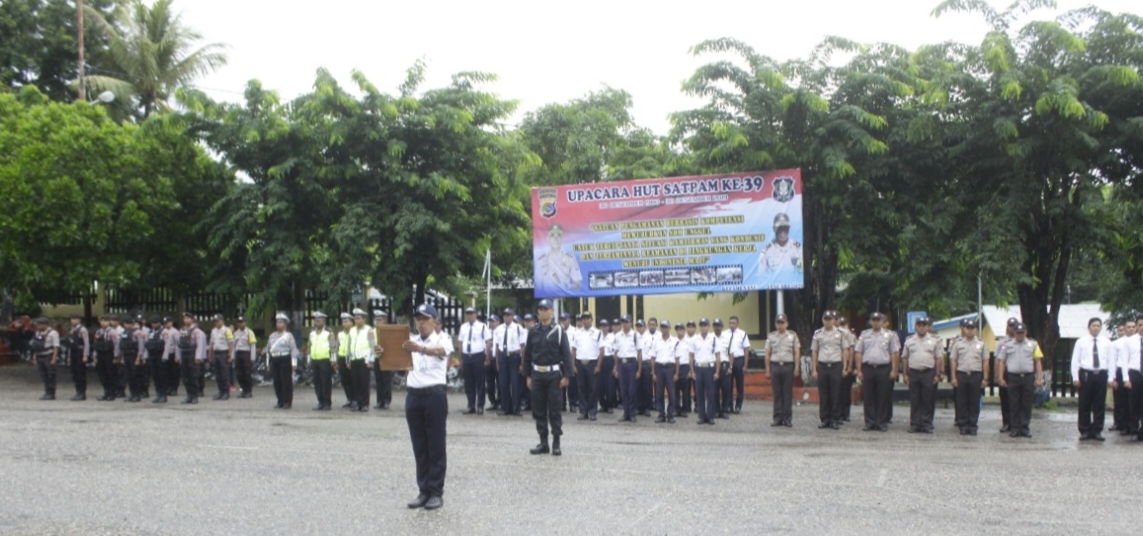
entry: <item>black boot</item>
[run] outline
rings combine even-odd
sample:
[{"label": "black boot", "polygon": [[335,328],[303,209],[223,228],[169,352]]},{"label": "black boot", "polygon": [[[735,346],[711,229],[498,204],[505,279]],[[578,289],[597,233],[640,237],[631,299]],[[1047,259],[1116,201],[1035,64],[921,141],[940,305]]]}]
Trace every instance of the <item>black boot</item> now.
[{"label": "black boot", "polygon": [[189,393],[188,393],[186,397],[182,402],[181,400],[181,404],[191,404],[195,403],[195,398],[193,394]]},{"label": "black boot", "polygon": [[152,402],[157,404],[166,403],[167,403],[167,398],[165,394],[160,393]]},{"label": "black boot", "polygon": [[550,449],[548,443],[548,439],[546,435],[540,437],[541,442],[534,448],[529,451],[532,455],[546,454],[550,452]]},{"label": "black boot", "polygon": [[223,399],[224,394],[221,391],[213,397],[213,400],[218,401]]},{"label": "black boot", "polygon": [[554,456],[561,456],[562,454],[560,446],[560,436],[557,435],[553,437],[551,453]]},{"label": "black boot", "polygon": [[73,401],[82,401],[86,400],[86,395],[82,393],[78,393],[70,399]]}]

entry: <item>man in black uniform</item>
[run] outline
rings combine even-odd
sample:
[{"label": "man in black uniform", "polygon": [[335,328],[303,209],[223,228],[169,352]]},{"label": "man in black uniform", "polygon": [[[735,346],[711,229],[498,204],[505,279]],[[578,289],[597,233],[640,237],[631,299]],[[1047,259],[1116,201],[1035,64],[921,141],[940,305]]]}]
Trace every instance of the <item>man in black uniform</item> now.
[{"label": "man in black uniform", "polygon": [[[551,301],[546,299],[538,303],[539,324],[528,331],[523,364],[524,374],[531,392],[533,414],[541,442],[529,453],[561,455],[560,438],[562,434],[561,389],[566,388],[571,376],[572,358],[568,338],[565,332],[553,322]],[[549,423],[553,438],[550,450],[548,441]]]},{"label": "man in black uniform", "polygon": [[146,358],[149,363],[157,395],[152,403],[166,403],[168,390],[167,377],[167,365],[164,359],[167,348],[167,343],[164,336],[161,318],[153,315],[150,319],[151,331],[147,335],[144,345],[146,353]]},{"label": "man in black uniform", "polygon": [[140,402],[143,395],[143,384],[140,372],[145,370],[141,362],[144,345],[142,334],[137,325],[134,317],[129,316],[124,319],[124,330],[120,337],[120,358],[126,374],[129,397],[124,401],[135,403]]},{"label": "man in black uniform", "polygon": [[90,342],[87,329],[81,324],[82,316],[78,314],[72,314],[70,319],[71,329],[67,338],[68,355],[70,370],[75,384],[76,394],[71,400],[76,401],[86,400],[87,375],[86,364],[90,356]]}]

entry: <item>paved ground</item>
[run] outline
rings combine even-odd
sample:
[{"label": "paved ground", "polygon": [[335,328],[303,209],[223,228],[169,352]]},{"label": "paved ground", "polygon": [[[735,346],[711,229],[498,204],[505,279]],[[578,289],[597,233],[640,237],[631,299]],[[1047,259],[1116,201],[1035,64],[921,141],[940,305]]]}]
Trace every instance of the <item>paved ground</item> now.
[{"label": "paved ground", "polygon": [[[311,413],[312,393],[302,389],[291,412],[272,411],[272,391],[259,388],[253,400],[207,401],[193,406],[35,400],[40,394],[33,368],[22,364],[0,369],[0,534],[36,535],[157,534],[167,535],[240,534],[712,534],[813,533],[822,534],[915,533],[966,534],[972,532],[1031,534],[1078,532],[1127,533],[1137,527],[1129,506],[1141,476],[1143,449],[1116,437],[1101,445],[1077,444],[1073,413],[1036,414],[1032,441],[1000,437],[997,408],[987,408],[980,437],[968,438],[954,434],[951,410],[939,410],[936,436],[911,436],[897,423],[888,434],[864,433],[852,426],[839,432],[816,431],[815,407],[796,408],[794,429],[770,429],[769,403],[748,403],[743,414],[713,427],[698,427],[692,418],[671,426],[646,421],[624,426],[608,415],[595,423],[568,423],[562,458],[526,454],[536,441],[531,419],[461,416],[462,395],[450,397],[449,465],[444,508],[436,512],[410,511],[403,505],[416,494],[411,453],[399,395],[393,411]],[[907,409],[898,406],[898,422]]]}]

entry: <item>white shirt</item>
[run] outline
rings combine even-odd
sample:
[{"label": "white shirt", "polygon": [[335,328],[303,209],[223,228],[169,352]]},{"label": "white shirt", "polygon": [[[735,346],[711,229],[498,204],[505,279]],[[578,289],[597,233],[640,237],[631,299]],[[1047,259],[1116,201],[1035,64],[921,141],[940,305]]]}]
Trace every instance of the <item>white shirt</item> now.
[{"label": "white shirt", "polygon": [[[1114,370],[1116,357],[1110,340],[1104,337],[1093,337],[1087,334],[1077,340],[1074,347],[1071,362],[1071,372],[1073,380],[1079,379],[1081,369],[1090,370]],[[1100,359],[1099,367],[1095,367],[1093,356],[1093,340]]]},{"label": "white shirt", "polygon": [[494,338],[494,343],[498,349],[507,353],[522,352],[521,347],[526,341],[526,332],[521,324],[514,321],[510,324],[505,323],[495,329],[493,336]]},{"label": "white shirt", "polygon": [[661,340],[661,335],[656,332],[645,331],[645,332],[639,335],[642,353],[642,360],[645,362],[654,359],[656,354],[656,340]]},{"label": "white shirt", "polygon": [[429,355],[418,352],[412,352],[413,368],[407,373],[406,386],[412,388],[424,388],[439,385],[443,385],[447,383],[448,354],[452,354],[452,344],[449,336],[443,333],[436,332],[423,339],[419,333],[410,336],[410,340],[420,343],[428,349],[443,348],[447,353],[441,356]]},{"label": "white shirt", "polygon": [[694,355],[695,365],[715,362],[721,352],[718,346],[718,338],[711,332],[704,338],[700,333],[696,333],[692,338],[691,345],[691,351]]},{"label": "white shirt", "polygon": [[724,329],[721,334],[717,335],[719,352],[719,362],[727,362],[730,360],[728,351],[730,344],[730,332]]},{"label": "white shirt", "polygon": [[1128,370],[1134,370],[1138,371],[1142,370],[1140,360],[1141,351],[1140,342],[1141,340],[1140,335],[1136,334],[1129,337],[1125,337],[1120,339],[1123,345],[1117,353],[1117,365],[1120,369],[1124,380],[1129,381]]},{"label": "white shirt", "polygon": [[575,359],[586,361],[598,360],[600,351],[604,338],[601,331],[593,327],[586,330],[582,329],[578,330],[575,336],[569,340],[574,344]]},{"label": "white shirt", "polygon": [[682,360],[676,351],[678,347],[683,346],[678,338],[672,335],[665,339],[660,336],[654,338],[655,348],[655,362],[661,365],[672,365],[676,364],[676,359]]},{"label": "white shirt", "polygon": [[746,332],[739,327],[729,331],[728,352],[731,358],[735,358],[744,357],[750,346],[748,337]]},{"label": "white shirt", "polygon": [[466,322],[461,325],[458,335],[458,339],[464,354],[484,354],[487,347],[487,341],[492,340],[492,333],[484,323],[479,321]]},{"label": "white shirt", "polygon": [[641,338],[638,333],[633,330],[626,333],[622,331],[614,334],[614,340],[613,344],[616,358],[637,358],[642,347]]},{"label": "white shirt", "polygon": [[615,336],[615,332],[610,332],[605,334],[603,338],[603,343],[602,345],[605,356],[614,356],[615,354],[614,342]]}]

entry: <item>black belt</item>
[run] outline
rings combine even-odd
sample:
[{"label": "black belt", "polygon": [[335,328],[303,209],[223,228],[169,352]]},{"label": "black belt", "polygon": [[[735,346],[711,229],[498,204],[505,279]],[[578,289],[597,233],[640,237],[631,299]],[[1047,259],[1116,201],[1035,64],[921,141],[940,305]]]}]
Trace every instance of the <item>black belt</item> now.
[{"label": "black belt", "polygon": [[637,359],[633,357],[629,357],[631,358],[618,358],[619,363],[623,364],[627,364],[635,361]]},{"label": "black belt", "polygon": [[1023,377],[1028,376],[1034,374],[1031,372],[1007,372],[1007,374],[1010,374],[1019,377]]},{"label": "black belt", "polygon": [[873,368],[880,368],[892,366],[889,364],[873,364],[865,363],[864,366],[867,366]]},{"label": "black belt", "polygon": [[837,366],[841,365],[841,362],[819,362],[819,367],[822,366]]},{"label": "black belt", "polygon": [[958,370],[957,373],[960,374],[965,374],[982,373],[983,371],[984,370],[974,371]]},{"label": "black belt", "polygon": [[[777,365],[785,366],[789,365],[793,365],[795,363],[792,361],[772,361],[772,364]],[[819,363],[820,366],[824,363]]]},{"label": "black belt", "polygon": [[579,359],[578,362],[585,365],[596,362],[596,359]]},{"label": "black belt", "polygon": [[919,372],[923,372],[932,371],[933,369],[934,368],[929,368],[917,369],[910,367],[909,371]]},{"label": "black belt", "polygon": [[434,385],[429,387],[419,388],[407,387],[406,390],[408,394],[415,396],[426,396],[438,393],[443,393],[446,389],[445,385]]},{"label": "black belt", "polygon": [[482,353],[466,353],[468,354],[463,354],[464,359],[465,358],[477,356],[483,357],[486,354]]},{"label": "black belt", "polygon": [[1085,372],[1091,374],[1096,374],[1105,373],[1109,372],[1106,369],[1094,370],[1085,369],[1081,369],[1081,372]]}]

